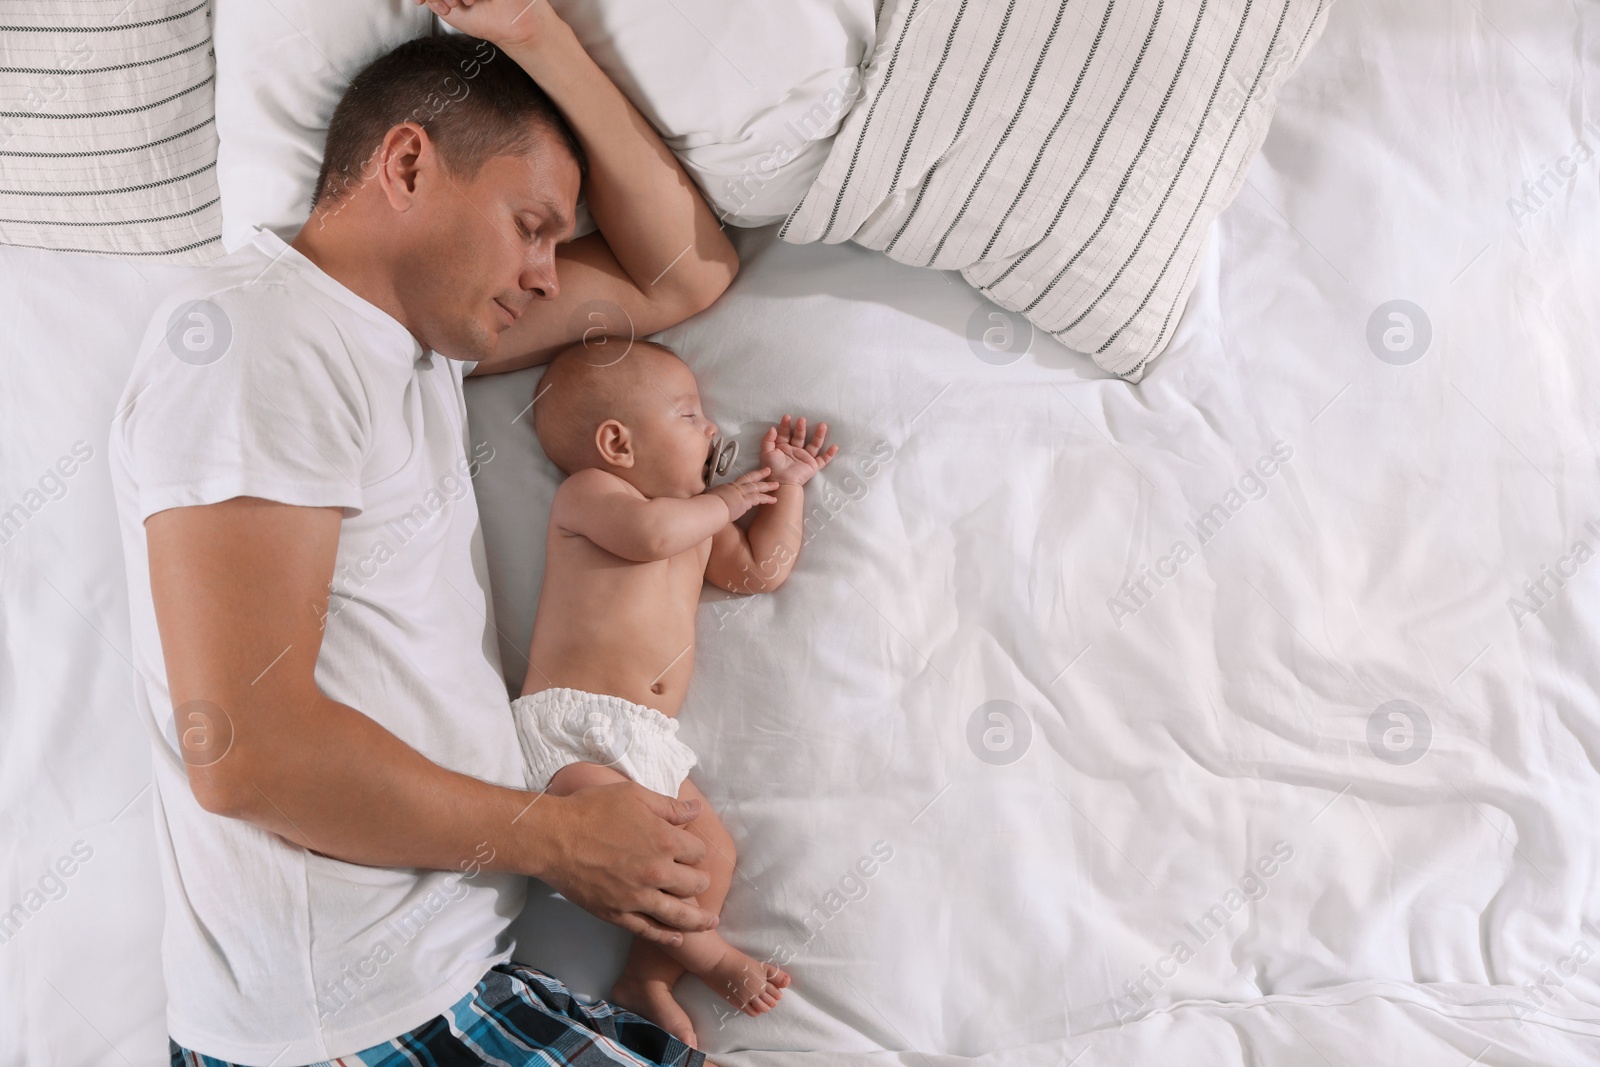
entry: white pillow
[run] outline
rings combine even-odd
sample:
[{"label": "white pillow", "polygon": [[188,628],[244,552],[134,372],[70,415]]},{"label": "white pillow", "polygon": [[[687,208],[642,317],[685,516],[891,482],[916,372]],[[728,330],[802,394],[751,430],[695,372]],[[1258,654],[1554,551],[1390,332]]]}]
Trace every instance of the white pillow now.
[{"label": "white pillow", "polygon": [[[874,29],[873,0],[793,0],[779,9],[724,0],[675,0],[675,4],[649,4],[632,0],[558,0],[556,7],[597,62],[651,121],[723,218],[736,225],[762,225],[785,217],[812,181],[860,83],[858,68],[872,48]],[[434,31],[433,15],[409,0],[343,0],[329,5],[306,0],[217,0],[219,180],[222,195],[224,244],[231,250],[244,242],[255,226],[268,226],[288,239],[306,219],[329,118],[348,81],[362,65],[405,40]]]},{"label": "white pillow", "polygon": [[11,0],[0,13],[0,243],[120,256],[157,257],[201,263],[218,253],[219,211],[215,170],[216,134],[213,118],[213,62],[207,0]]},{"label": "white pillow", "polygon": [[750,3],[737,0],[674,0],[670,3],[629,0],[554,0],[556,9],[572,27],[592,57],[652,123],[723,219],[736,225],[757,226],[782,220],[796,205],[820,169],[841,122],[863,90],[860,74],[875,41],[874,0],[787,0]]},{"label": "white pillow", "polygon": [[218,135],[217,179],[222,195],[222,240],[229,252],[245,243],[257,226],[271,228],[288,241],[308,217],[329,119],[350,78],[364,65],[404,41],[433,32],[433,14],[409,0],[270,0],[215,0],[215,31],[218,75],[216,97]]}]

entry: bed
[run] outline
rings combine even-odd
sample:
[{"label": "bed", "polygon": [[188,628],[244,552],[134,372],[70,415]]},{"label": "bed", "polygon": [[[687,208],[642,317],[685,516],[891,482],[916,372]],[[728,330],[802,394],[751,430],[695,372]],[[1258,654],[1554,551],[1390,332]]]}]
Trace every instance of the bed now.
[{"label": "bed", "polygon": [[[769,420],[790,409],[829,421],[843,452],[811,496],[803,557],[788,586],[765,598],[703,597],[698,670],[681,720],[705,789],[740,843],[742,868],[723,918],[729,939],[785,960],[795,984],[770,1016],[722,1019],[706,990],[681,987],[706,1046],[730,1065],[1409,1064],[1553,1065],[1600,1062],[1600,671],[1599,256],[1600,138],[1594,128],[1600,13],[1583,5],[1342,0],[1293,80],[1237,198],[1208,233],[1191,295],[1168,348],[1135,386],[1041,333],[996,355],[984,332],[1014,327],[954,272],[904,266],[856,244],[788,244],[774,226],[731,230],[744,264],[732,289],[707,312],[662,335],[697,371],[709,411],[750,450]],[[149,306],[194,266],[2,247],[0,499],[40,501],[4,538],[0,604],[0,909],[31,901],[0,942],[0,1064],[150,1066],[166,1059],[147,739],[131,710],[125,595],[105,454],[106,429]],[[469,383],[471,434],[494,452],[477,479],[504,674],[518,684],[539,580],[544,512],[556,482],[524,419],[537,371]],[[623,937],[538,886],[518,926],[519,958],[598,995],[620,965]]]}]

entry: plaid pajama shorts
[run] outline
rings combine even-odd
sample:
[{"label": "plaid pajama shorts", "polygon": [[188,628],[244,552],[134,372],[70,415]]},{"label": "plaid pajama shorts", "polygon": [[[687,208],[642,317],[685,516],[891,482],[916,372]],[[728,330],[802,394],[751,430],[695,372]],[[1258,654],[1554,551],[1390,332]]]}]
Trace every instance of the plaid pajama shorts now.
[{"label": "plaid pajama shorts", "polygon": [[[492,968],[473,990],[439,1016],[413,1030],[382,1044],[310,1067],[467,1067],[483,1064],[550,1067],[703,1067],[706,1057],[646,1019],[604,1001],[582,1004],[560,980],[528,967],[509,962]],[[185,1049],[170,1041],[171,1067],[235,1067],[227,1062]]]}]

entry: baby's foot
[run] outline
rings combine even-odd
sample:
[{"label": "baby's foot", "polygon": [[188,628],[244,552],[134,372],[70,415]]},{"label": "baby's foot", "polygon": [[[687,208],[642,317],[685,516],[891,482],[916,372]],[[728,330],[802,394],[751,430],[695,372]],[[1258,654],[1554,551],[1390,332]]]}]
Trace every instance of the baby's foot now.
[{"label": "baby's foot", "polygon": [[662,980],[636,978],[625,973],[615,983],[608,998],[611,1002],[648,1019],[691,1047],[697,1047],[696,1035],[688,1016],[672,995],[671,986]]},{"label": "baby's foot", "polygon": [[695,973],[711,988],[736,1008],[751,1016],[759,1015],[771,1010],[781,998],[782,990],[790,984],[790,977],[774,964],[760,962],[729,945],[718,961],[705,970]]}]

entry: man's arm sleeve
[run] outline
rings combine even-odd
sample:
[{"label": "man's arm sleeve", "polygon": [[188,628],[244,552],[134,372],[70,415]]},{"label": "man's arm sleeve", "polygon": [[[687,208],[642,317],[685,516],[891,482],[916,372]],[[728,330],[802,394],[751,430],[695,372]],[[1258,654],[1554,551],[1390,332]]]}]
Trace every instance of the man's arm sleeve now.
[{"label": "man's arm sleeve", "polygon": [[169,508],[204,505],[246,495],[298,506],[361,509],[361,479],[371,415],[358,368],[330,322],[314,320],[321,310],[274,306],[278,301],[240,301],[222,292],[207,301],[225,316],[232,336],[225,351],[210,361],[185,360],[166,338],[157,338],[142,369],[142,388],[131,401],[125,429],[139,493],[140,519]]}]

